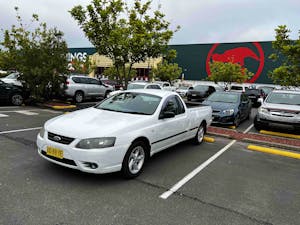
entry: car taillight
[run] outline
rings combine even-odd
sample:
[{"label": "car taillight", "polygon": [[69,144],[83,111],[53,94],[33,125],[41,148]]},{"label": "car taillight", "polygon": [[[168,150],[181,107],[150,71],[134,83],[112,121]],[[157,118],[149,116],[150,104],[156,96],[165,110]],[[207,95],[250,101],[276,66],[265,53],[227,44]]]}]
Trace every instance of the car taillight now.
[{"label": "car taillight", "polygon": [[66,85],[69,85],[71,83],[68,81],[66,81]]}]

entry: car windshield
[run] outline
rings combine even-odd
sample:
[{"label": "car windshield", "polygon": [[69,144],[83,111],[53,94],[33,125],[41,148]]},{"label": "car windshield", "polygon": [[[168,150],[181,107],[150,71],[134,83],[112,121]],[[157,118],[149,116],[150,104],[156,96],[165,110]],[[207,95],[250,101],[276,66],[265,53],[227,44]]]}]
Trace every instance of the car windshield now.
[{"label": "car windshield", "polygon": [[184,90],[186,90],[190,87],[188,86],[181,86],[177,89]]},{"label": "car windshield", "polygon": [[232,85],[231,90],[243,90],[243,87],[241,86],[233,86]]},{"label": "car windshield", "polygon": [[17,79],[18,75],[18,73],[12,73],[7,76],[4,78],[13,79]]},{"label": "car windshield", "polygon": [[132,84],[128,84],[127,90],[134,89],[143,89],[145,86],[145,84],[144,84],[130,83]]},{"label": "car windshield", "polygon": [[300,105],[300,94],[292,93],[281,93],[271,92],[266,100],[267,103],[281,104],[296,105]]},{"label": "car windshield", "polygon": [[161,97],[149,94],[141,93],[124,92],[119,94],[118,94],[111,97],[102,102],[98,105],[97,104],[96,108],[104,110],[120,112],[125,113],[139,114],[148,115],[152,115],[156,110],[161,100]]},{"label": "car windshield", "polygon": [[235,94],[226,93],[222,92],[216,92],[214,93],[207,98],[207,101],[217,102],[232,103],[237,103],[239,99],[239,95]]},{"label": "car windshield", "polygon": [[193,88],[193,89],[197,91],[207,91],[209,87],[204,85],[198,85]]}]

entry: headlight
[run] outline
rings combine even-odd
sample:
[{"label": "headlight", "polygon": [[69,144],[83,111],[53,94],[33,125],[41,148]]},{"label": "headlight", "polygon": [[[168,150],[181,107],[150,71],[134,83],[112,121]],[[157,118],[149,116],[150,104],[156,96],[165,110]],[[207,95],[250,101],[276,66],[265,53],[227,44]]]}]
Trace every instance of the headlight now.
[{"label": "headlight", "polygon": [[227,116],[231,116],[234,112],[234,109],[226,109],[228,110],[223,110],[223,112],[221,112]]},{"label": "headlight", "polygon": [[260,113],[269,113],[268,109],[261,107],[258,109],[259,114]]},{"label": "headlight", "polygon": [[92,149],[103,148],[110,147],[114,146],[116,138],[114,137],[104,137],[102,138],[96,138],[84,139],[79,142],[76,146],[77,148],[86,149]]},{"label": "headlight", "polygon": [[45,131],[44,127],[40,129],[39,133],[40,137],[44,138]]}]

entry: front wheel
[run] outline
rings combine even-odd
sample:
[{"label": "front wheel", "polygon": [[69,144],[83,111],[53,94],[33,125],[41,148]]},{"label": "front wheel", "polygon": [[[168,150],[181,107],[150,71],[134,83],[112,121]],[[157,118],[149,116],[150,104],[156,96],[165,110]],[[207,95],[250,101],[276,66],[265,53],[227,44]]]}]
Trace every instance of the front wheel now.
[{"label": "front wheel", "polygon": [[23,101],[23,98],[21,94],[13,94],[11,98],[11,103],[16,106],[18,106],[22,105]]},{"label": "front wheel", "polygon": [[140,141],[137,141],[132,144],[127,151],[123,160],[122,167],[122,174],[125,178],[129,179],[137,177],[142,171],[143,168],[145,163],[146,157],[146,150],[147,148],[144,142]]},{"label": "front wheel", "polygon": [[194,143],[197,144],[197,145],[202,143],[204,138],[205,130],[205,129],[203,122],[199,127],[196,134],[194,138]]}]

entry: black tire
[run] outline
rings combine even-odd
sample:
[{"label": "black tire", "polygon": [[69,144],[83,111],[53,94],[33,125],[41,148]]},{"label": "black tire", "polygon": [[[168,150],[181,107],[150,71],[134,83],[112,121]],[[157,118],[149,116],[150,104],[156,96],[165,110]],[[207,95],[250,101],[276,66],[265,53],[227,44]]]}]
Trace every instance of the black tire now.
[{"label": "black tire", "polygon": [[262,125],[258,122],[257,117],[257,115],[254,120],[254,126],[257,131],[263,130],[262,129]]},{"label": "black tire", "polygon": [[80,103],[83,102],[84,98],[84,93],[81,91],[76,91],[74,96],[74,100],[76,103]]},{"label": "black tire", "polygon": [[131,179],[137,177],[142,171],[143,170],[147,155],[147,145],[142,141],[136,141],[131,145],[127,151],[123,160],[122,166],[122,170],[121,170],[123,177],[127,179]]},{"label": "black tire", "polygon": [[240,124],[241,120],[240,114],[237,114],[234,120],[234,121],[233,125],[237,128]]},{"label": "black tire", "polygon": [[11,103],[16,106],[18,106],[22,105],[24,100],[22,95],[18,93],[16,93],[12,95],[11,98]]},{"label": "black tire", "polygon": [[201,124],[198,129],[196,134],[193,140],[196,145],[198,145],[202,143],[204,138],[205,132],[206,134],[206,129],[204,123],[201,123]]},{"label": "black tire", "polygon": [[106,99],[108,95],[110,92],[111,91],[106,91],[104,95],[104,99]]}]

